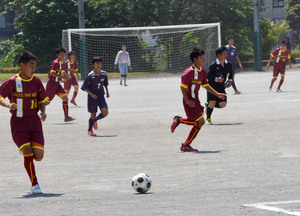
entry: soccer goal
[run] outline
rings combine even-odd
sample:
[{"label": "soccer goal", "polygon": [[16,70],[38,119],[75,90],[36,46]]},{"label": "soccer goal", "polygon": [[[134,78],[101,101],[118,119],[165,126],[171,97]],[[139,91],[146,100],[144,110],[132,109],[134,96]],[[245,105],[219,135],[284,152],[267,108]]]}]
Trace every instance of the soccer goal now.
[{"label": "soccer goal", "polygon": [[189,54],[192,49],[197,46],[205,51],[205,63],[204,68],[208,68],[210,64],[215,58],[215,50],[221,46],[220,23],[212,23],[208,24],[198,24],[167,26],[143,27],[109,28],[75,29],[62,30],[62,46],[68,51],[75,51],[76,57],[83,78],[92,70],[91,59],[95,56],[103,56],[103,69],[109,72],[117,72],[117,69],[114,69],[114,63],[117,52],[121,50],[122,45],[125,44],[129,53],[133,72],[145,72],[149,73],[168,72],[172,73],[183,72],[184,69],[191,65]]}]

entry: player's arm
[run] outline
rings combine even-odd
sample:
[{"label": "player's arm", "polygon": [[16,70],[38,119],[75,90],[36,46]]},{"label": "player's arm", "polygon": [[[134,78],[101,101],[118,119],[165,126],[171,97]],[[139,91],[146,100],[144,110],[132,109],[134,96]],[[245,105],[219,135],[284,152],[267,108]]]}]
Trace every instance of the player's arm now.
[{"label": "player's arm", "polygon": [[291,55],[289,53],[288,57],[288,61],[290,66],[290,68],[292,68],[291,59]]},{"label": "player's arm", "polygon": [[240,60],[238,55],[237,54],[236,59],[238,63],[240,68],[243,69],[243,67]]},{"label": "player's arm", "polygon": [[188,89],[187,91],[187,86],[186,86],[183,84],[181,84],[181,91],[184,99],[188,106],[193,107],[195,107],[195,105],[194,101],[189,100],[189,98],[187,93]]},{"label": "player's arm", "polygon": [[44,107],[46,107],[46,103],[44,102],[39,104],[40,109],[41,113],[40,111],[40,117],[42,121],[45,121],[47,117],[46,113],[45,112],[46,108]]},{"label": "player's arm", "polygon": [[106,97],[109,98],[110,96],[109,92],[108,87],[107,85],[103,86],[105,87],[106,93]]},{"label": "player's arm", "polygon": [[224,99],[226,95],[225,93],[220,93],[216,91],[209,85],[206,85],[202,87],[205,88],[207,91],[221,99]]},{"label": "player's arm", "polygon": [[0,104],[1,106],[9,108],[10,110],[14,110],[17,109],[17,104],[8,102],[1,96],[0,97]]},{"label": "player's arm", "polygon": [[87,92],[93,99],[97,99],[97,95],[91,92],[90,90],[86,89],[81,89]]},{"label": "player's arm", "polygon": [[271,52],[269,60],[267,64],[267,68],[271,68],[270,67],[271,62],[274,57],[274,56]]}]

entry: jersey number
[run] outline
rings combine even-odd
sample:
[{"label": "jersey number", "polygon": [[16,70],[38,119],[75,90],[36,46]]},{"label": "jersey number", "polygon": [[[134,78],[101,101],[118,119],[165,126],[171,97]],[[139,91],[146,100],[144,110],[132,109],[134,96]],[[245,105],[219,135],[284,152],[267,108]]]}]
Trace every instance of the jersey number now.
[{"label": "jersey number", "polygon": [[33,100],[31,100],[31,109],[33,109],[37,108],[37,100],[35,99]]},{"label": "jersey number", "polygon": [[97,83],[98,87],[98,89],[100,89],[101,83]]}]

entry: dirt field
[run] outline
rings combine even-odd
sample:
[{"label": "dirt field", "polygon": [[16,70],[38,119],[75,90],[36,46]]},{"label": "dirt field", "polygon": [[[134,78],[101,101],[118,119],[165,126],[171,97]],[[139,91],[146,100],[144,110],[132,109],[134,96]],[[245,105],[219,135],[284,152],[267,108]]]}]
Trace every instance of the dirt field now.
[{"label": "dirt field", "polygon": [[[120,87],[118,79],[110,80],[109,88],[111,96],[107,101],[110,113],[108,117],[99,122],[97,137],[88,137],[87,130],[89,116],[86,106],[87,96],[85,92],[80,91],[77,99],[78,107],[70,106],[70,115],[77,118],[73,123],[64,123],[61,100],[57,96],[47,108],[48,119],[43,123],[46,144],[44,161],[35,163],[38,178],[44,195],[30,195],[30,182],[23,166],[23,159],[11,138],[9,123],[10,115],[7,109],[0,107],[0,133],[2,150],[0,157],[0,215],[108,215],[147,215],[241,216],[300,215],[300,73],[299,69],[287,70],[286,80],[282,87],[283,93],[269,92],[268,88],[272,77],[272,72],[248,72],[236,74],[236,83],[242,94],[234,96],[232,88],[228,89],[228,106],[223,109],[215,109],[212,116],[213,125],[205,125],[199,133],[192,146],[200,150],[196,153],[181,153],[179,147],[186,138],[191,127],[181,124],[172,135],[170,131],[171,118],[176,114],[185,116],[180,89],[180,76],[148,78],[128,78],[128,87]],[[140,195],[131,188],[131,178],[141,172],[146,172],[151,176],[153,183],[149,193]],[[206,95],[205,89],[200,89],[200,99],[204,105]],[[273,89],[279,84],[277,80]]]}]

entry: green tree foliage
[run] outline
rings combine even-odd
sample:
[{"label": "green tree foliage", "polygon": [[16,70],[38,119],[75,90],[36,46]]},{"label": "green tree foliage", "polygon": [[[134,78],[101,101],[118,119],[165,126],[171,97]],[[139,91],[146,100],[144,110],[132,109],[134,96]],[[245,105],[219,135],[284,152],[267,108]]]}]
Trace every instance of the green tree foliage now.
[{"label": "green tree foliage", "polygon": [[[142,26],[176,25],[191,24],[221,22],[222,45],[226,45],[228,36],[233,35],[235,38],[235,43],[241,55],[245,55],[252,52],[252,45],[251,38],[253,30],[253,0],[212,0],[208,1],[198,0],[147,0],[143,1],[137,0],[84,0],[86,28],[128,27]],[[55,56],[55,48],[61,45],[61,35],[63,29],[74,28],[78,28],[78,15],[77,0],[1,0],[0,13],[6,15],[15,13],[20,14],[14,23],[15,27],[22,32],[6,45],[9,50],[15,46],[30,50],[38,56],[41,64],[49,64]],[[170,47],[170,52],[181,48],[179,47]],[[17,52],[19,49],[11,49]],[[169,61],[176,61],[176,59],[172,59]]]},{"label": "green tree foliage", "polygon": [[288,4],[288,5],[285,9],[286,15],[287,13],[286,20],[292,30],[296,30],[299,31],[300,29],[300,4],[299,0],[287,0]]}]

